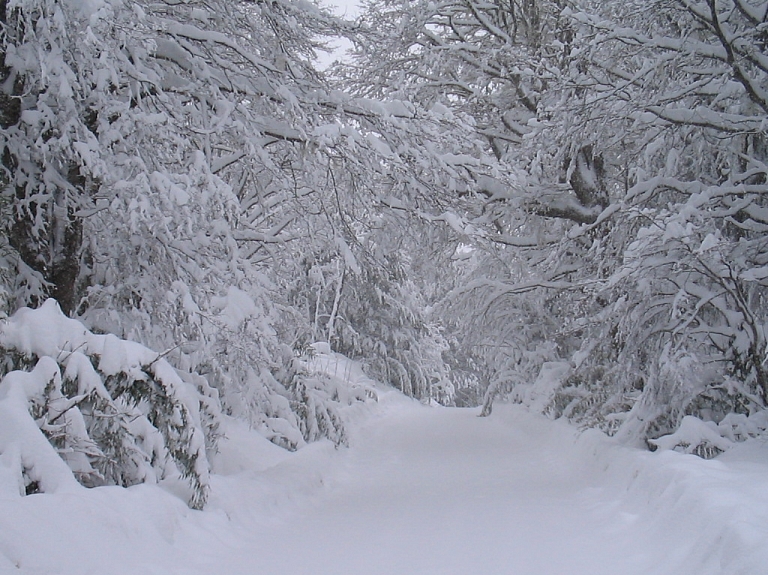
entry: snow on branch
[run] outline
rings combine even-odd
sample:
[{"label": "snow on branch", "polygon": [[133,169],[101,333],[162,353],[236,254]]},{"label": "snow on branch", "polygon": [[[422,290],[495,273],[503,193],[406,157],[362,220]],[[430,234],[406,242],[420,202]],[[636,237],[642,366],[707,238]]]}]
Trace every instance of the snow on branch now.
[{"label": "snow on branch", "polygon": [[143,482],[177,484],[186,493],[190,507],[201,508],[205,503],[209,486],[205,431],[201,407],[210,404],[202,396],[203,391],[183,381],[162,355],[136,343],[90,332],[79,322],[64,316],[55,300],[48,300],[38,309],[22,308],[0,326],[0,346],[5,354],[5,376],[0,384],[0,452],[14,458],[21,489],[28,493],[71,489],[77,482],[90,487],[108,484],[127,486]]}]

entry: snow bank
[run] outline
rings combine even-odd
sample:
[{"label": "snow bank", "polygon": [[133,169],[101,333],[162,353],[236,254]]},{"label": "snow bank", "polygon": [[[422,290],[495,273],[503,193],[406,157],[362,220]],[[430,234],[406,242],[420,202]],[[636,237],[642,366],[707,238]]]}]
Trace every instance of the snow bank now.
[{"label": "snow bank", "polygon": [[[731,450],[714,459],[706,460],[694,455],[673,451],[648,452],[619,445],[596,430],[581,433],[575,444],[580,456],[591,462],[605,488],[606,506],[631,518],[637,532],[662,534],[673,543],[666,559],[655,573],[710,575],[751,575],[764,572],[768,561],[768,443],[758,439],[724,447]],[[701,437],[700,421],[695,425],[682,425],[679,438],[688,435],[697,439]],[[726,441],[716,433],[709,438],[712,442]]]}]

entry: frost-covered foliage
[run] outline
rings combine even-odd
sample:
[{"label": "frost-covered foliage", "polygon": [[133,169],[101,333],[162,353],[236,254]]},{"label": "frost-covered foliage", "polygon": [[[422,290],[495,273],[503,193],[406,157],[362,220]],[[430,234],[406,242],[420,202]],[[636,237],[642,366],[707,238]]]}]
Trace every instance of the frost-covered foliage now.
[{"label": "frost-covered foliage", "polygon": [[573,13],[573,18],[591,38],[584,63],[600,81],[590,89],[596,98],[610,81],[612,97],[575,106],[587,126],[611,125],[623,142],[620,154],[608,155],[609,140],[603,145],[613,173],[626,178],[621,200],[604,214],[603,235],[592,242],[621,255],[603,283],[592,290],[594,315],[580,318],[587,335],[579,351],[579,368],[571,384],[586,391],[599,387],[604,395],[599,419],[621,423],[620,434],[656,437],[674,430],[686,414],[720,423],[731,414],[749,415],[764,408],[767,397],[765,326],[768,316],[765,300],[765,147],[762,127],[767,109],[764,91],[768,77],[759,55],[763,41],[758,6],[748,2],[711,1],[699,3],[657,3],[652,17],[638,18],[634,4],[604,10],[601,14]]},{"label": "frost-covered foliage", "polygon": [[[441,311],[453,330],[447,339],[465,344],[457,372],[486,390],[486,404],[498,392],[556,417],[563,416],[631,439],[660,437],[675,430],[688,414],[717,423],[762,411],[768,399],[766,380],[765,226],[765,115],[768,111],[763,2],[745,0],[662,2],[455,2],[369,2],[371,40],[358,43],[358,62],[370,66],[360,85],[374,93],[439,105],[473,120],[475,138],[460,143],[477,161],[465,166],[478,184],[466,194],[446,197],[467,235],[467,261]],[[564,362],[571,367],[554,378],[549,369]]]},{"label": "frost-covered foliage", "polygon": [[711,458],[732,448],[737,442],[741,442],[751,438],[759,438],[764,440],[768,435],[768,411],[762,410],[749,415],[730,413],[716,423],[711,420],[703,420],[697,417],[689,415],[684,417],[675,432],[649,441],[653,447],[663,450],[672,450],[695,454],[705,458]]},{"label": "frost-covered foliage", "polygon": [[303,376],[294,367],[298,339],[307,332],[308,318],[288,302],[284,278],[295,275],[312,239],[302,233],[308,209],[316,226],[329,226],[316,207],[335,211],[339,192],[326,187],[329,176],[353,163],[358,174],[392,152],[373,134],[371,126],[393,126],[399,114],[410,114],[406,107],[383,108],[371,102],[353,102],[341,92],[333,92],[312,65],[319,38],[342,33],[346,24],[309,2],[156,2],[33,0],[1,3],[3,73],[2,128],[4,200],[0,212],[7,245],[0,245],[4,299],[10,312],[22,305],[38,305],[49,295],[57,298],[66,314],[78,316],[89,327],[167,351],[166,359],[184,372],[199,373],[220,392],[227,410],[250,419],[282,442],[305,424],[301,404]]},{"label": "frost-covered foliage", "polygon": [[443,353],[447,348],[439,322],[428,308],[440,289],[433,281],[444,246],[430,244],[440,230],[405,213],[398,219],[384,206],[369,207],[364,219],[350,210],[341,213],[353,223],[345,229],[347,239],[340,234],[315,243],[315,252],[305,256],[303,263],[304,281],[292,283],[292,296],[294,303],[304,309],[312,322],[311,331],[306,334],[304,346],[313,341],[327,342],[334,350],[363,362],[370,377],[389,383],[409,396],[450,405],[453,401],[453,391]]},{"label": "frost-covered foliage", "polygon": [[543,362],[559,359],[556,315],[560,307],[569,307],[556,294],[569,286],[570,274],[579,268],[578,256],[570,252],[567,262],[556,256],[561,238],[575,225],[594,221],[607,203],[602,160],[587,137],[556,146],[550,135],[541,138],[539,128],[560,119],[550,114],[551,92],[560,86],[559,78],[569,70],[574,36],[571,20],[562,16],[563,2],[414,2],[407,5],[387,1],[367,4],[371,36],[360,40],[356,56],[360,65],[368,67],[358,86],[363,92],[413,100],[464,119],[471,130],[454,139],[453,161],[470,178],[471,186],[447,188],[440,196],[446,211],[440,219],[463,238],[454,248],[448,267],[454,276],[446,281],[444,288],[454,288],[438,309],[441,320],[452,327],[445,337],[456,347],[449,359],[455,388],[465,387],[465,397],[483,397],[487,412],[494,397],[535,379]]},{"label": "frost-covered foliage", "polygon": [[[453,390],[442,355],[447,348],[440,332],[440,326],[428,315],[415,283],[398,274],[395,263],[390,261],[390,267],[380,270],[368,270],[365,275],[351,278],[348,297],[344,307],[344,318],[339,329],[337,345],[340,351],[353,357],[365,358],[366,370],[372,378],[389,383],[409,396],[421,399],[430,399],[447,406],[453,402]],[[372,306],[375,312],[369,311]]]},{"label": "frost-covered foliage", "polygon": [[[556,345],[551,338],[555,330],[551,305],[542,295],[540,289],[547,286],[536,281],[525,282],[526,272],[517,267],[499,265],[507,249],[492,246],[484,253],[475,248],[471,257],[476,261],[464,271],[462,282],[443,299],[440,308],[441,315],[450,318],[451,331],[465,349],[454,370],[460,373],[468,371],[477,378],[478,394],[483,406],[482,414],[490,414],[494,398],[508,396],[517,386],[526,385],[535,380],[543,362],[558,360]],[[487,267],[483,264],[493,255],[497,266]],[[550,287],[558,287],[555,281]]]},{"label": "frost-covered foliage", "polygon": [[49,300],[36,310],[22,308],[0,327],[0,345],[5,356],[0,394],[3,425],[0,431],[0,452],[18,473],[20,488],[28,493],[56,490],[73,482],[73,476],[84,486],[117,485],[181,481],[185,483],[189,505],[199,509],[205,504],[209,487],[208,454],[215,449],[220,414],[217,394],[201,377],[188,382],[158,353],[137,344],[109,335],[94,334],[77,321],[65,317],[54,300]]}]

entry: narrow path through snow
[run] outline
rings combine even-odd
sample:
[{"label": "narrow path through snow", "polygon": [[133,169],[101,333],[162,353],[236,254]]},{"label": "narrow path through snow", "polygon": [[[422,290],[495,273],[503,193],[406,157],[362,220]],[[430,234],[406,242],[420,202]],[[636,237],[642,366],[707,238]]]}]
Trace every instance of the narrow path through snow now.
[{"label": "narrow path through snow", "polygon": [[411,402],[399,402],[353,435],[353,443],[330,475],[330,483],[281,522],[252,528],[242,554],[233,553],[224,565],[227,573],[345,574],[388,575],[423,574],[559,574],[660,574],[703,573],[707,564],[691,565],[689,552],[697,543],[697,532],[675,532],[654,522],[640,521],[644,502],[626,501],[625,492],[607,480],[594,461],[575,448],[576,434],[570,426],[542,419],[513,408],[499,408],[492,418],[477,418],[477,410],[427,409]]},{"label": "narrow path through snow", "polygon": [[[716,575],[759,575],[768,561],[768,464],[707,462],[677,454],[650,454],[618,447],[597,434],[580,436],[572,427],[525,413],[522,409],[499,406],[491,418],[477,418],[477,410],[427,408],[390,392],[376,408],[364,407],[351,427],[351,447],[337,450],[325,442],[288,454],[247,433],[234,433],[221,458],[209,509],[195,513],[157,487],[105,488],[70,494],[0,500],[0,573],[49,574],[310,575]],[[743,487],[750,493],[746,499],[738,495]]]}]

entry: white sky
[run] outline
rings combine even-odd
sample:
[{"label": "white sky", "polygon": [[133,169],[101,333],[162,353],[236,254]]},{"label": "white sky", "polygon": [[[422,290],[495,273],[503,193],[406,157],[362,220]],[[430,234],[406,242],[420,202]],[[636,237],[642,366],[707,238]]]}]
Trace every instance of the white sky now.
[{"label": "white sky", "polygon": [[338,14],[350,18],[357,16],[359,12],[359,2],[356,0],[322,0],[323,4],[335,7]]},{"label": "white sky", "polygon": [[[351,19],[355,18],[360,12],[358,0],[321,0],[322,3],[333,8],[338,15]],[[331,44],[336,46],[336,50],[329,54],[319,53],[318,65],[320,69],[325,69],[334,61],[343,57],[345,53],[352,45],[345,40],[337,40]]]}]

